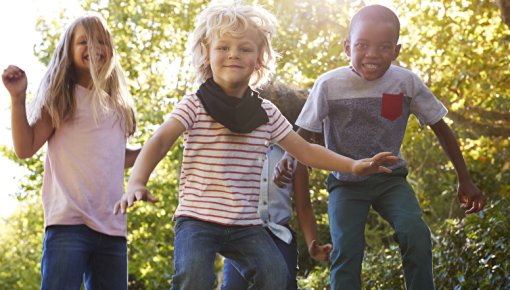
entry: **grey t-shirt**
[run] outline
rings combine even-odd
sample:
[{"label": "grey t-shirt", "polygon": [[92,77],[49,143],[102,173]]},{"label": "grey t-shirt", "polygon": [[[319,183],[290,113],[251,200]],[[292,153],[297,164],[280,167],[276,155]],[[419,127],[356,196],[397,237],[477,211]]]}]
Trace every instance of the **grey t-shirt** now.
[{"label": "grey t-shirt", "polygon": [[[298,126],[313,132],[320,132],[324,129],[326,147],[335,152],[356,159],[367,158],[384,151],[391,151],[402,159],[396,164],[389,167],[394,169],[406,165],[401,155],[400,149],[410,113],[414,114],[422,126],[435,124],[447,114],[447,108],[437,99],[416,74],[406,69],[392,65],[381,78],[371,81],[364,80],[349,67],[342,67],[326,73],[318,78],[296,122]],[[368,178],[337,172],[332,172],[336,178],[343,181],[360,181]]]}]

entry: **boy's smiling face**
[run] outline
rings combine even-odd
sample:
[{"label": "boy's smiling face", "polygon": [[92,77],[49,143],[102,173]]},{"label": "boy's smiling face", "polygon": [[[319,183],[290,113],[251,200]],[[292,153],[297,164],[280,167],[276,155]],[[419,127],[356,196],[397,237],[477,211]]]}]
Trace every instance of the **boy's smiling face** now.
[{"label": "boy's smiling face", "polygon": [[254,29],[249,28],[240,36],[234,36],[227,34],[218,37],[213,35],[209,50],[209,62],[214,80],[228,95],[241,97],[248,87],[250,79],[254,71],[260,67],[260,51],[259,46],[260,37]]},{"label": "boy's smiling face", "polygon": [[367,20],[359,20],[351,29],[350,36],[344,43],[344,47],[345,53],[351,58],[351,64],[358,75],[364,79],[370,81],[380,78],[387,71],[391,64],[391,62],[397,58],[401,47],[398,43],[398,30],[392,22],[378,22]]}]

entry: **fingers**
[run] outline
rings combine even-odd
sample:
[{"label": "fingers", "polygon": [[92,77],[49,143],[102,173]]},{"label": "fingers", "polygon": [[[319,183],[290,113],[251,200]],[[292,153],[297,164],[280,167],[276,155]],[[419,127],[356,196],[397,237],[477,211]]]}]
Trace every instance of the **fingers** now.
[{"label": "fingers", "polygon": [[150,201],[151,203],[155,203],[159,201],[159,199],[155,197],[145,188],[143,189],[138,189],[136,190],[132,193],[125,193],[122,197],[114,206],[114,211],[113,209],[114,214],[118,214],[120,210],[120,213],[125,214],[128,208],[132,206],[133,206],[136,201]]},{"label": "fingers", "polygon": [[24,76],[25,72],[21,69],[13,65],[9,65],[3,72],[2,77],[3,82],[6,83],[11,81],[12,80],[17,79],[23,76]]},{"label": "fingers", "polygon": [[280,162],[276,167],[275,165],[275,170],[273,178],[273,182],[279,187],[284,187],[284,186],[292,181],[292,169],[288,162]]},{"label": "fingers", "polygon": [[119,201],[117,201],[114,206],[114,210],[113,211],[114,215],[117,215],[121,206],[121,202]]},{"label": "fingers", "polygon": [[464,213],[469,214],[476,213],[482,210],[485,206],[485,197],[483,193],[481,192],[477,192],[474,197],[469,197],[464,194],[459,195],[459,200],[461,203],[461,208],[465,209]]},{"label": "fingers", "polygon": [[461,205],[461,208],[467,209],[465,211],[465,214],[469,214],[476,213],[480,211],[484,208],[485,204],[485,199],[482,194],[482,197],[478,198],[474,200],[469,200]]},{"label": "fingers", "polygon": [[325,261],[329,259],[329,253],[330,253],[332,249],[332,245],[331,244],[319,245],[317,241],[315,240],[314,240],[310,243],[309,248],[309,253],[312,258],[318,261]]}]

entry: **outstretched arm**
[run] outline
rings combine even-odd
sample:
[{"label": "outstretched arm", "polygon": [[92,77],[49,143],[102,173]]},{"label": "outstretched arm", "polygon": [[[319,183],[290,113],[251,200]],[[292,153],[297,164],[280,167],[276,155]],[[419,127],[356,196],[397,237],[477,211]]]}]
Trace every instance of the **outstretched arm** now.
[{"label": "outstretched arm", "polygon": [[26,110],[26,100],[27,78],[25,72],[16,66],[11,65],[3,71],[2,80],[11,97],[11,107],[12,111],[11,120],[12,134],[14,149],[17,156],[22,159],[31,157],[41,148],[51,135],[53,131],[53,127],[51,119],[47,111],[43,109],[41,113],[41,117],[31,126],[28,121]]},{"label": "outstretched arm", "polygon": [[309,176],[307,167],[299,163],[298,164],[294,173],[294,179],[293,186],[294,192],[295,208],[300,227],[304,236],[310,256],[317,261],[328,260],[332,248],[331,244],[320,245],[317,241],[317,226],[315,216],[311,205],[308,180]]},{"label": "outstretched arm", "polygon": [[440,121],[430,126],[431,127],[438,139],[443,149],[452,163],[456,171],[458,180],[458,198],[461,203],[461,207],[466,209],[465,214],[475,213],[483,209],[485,205],[485,198],[483,194],[473,182],[467,170],[467,168],[456,138],[451,129],[442,119]]},{"label": "outstretched arm", "polygon": [[174,118],[170,118],[159,128],[143,147],[138,157],[135,162],[127,185],[126,192],[118,202],[114,205],[114,212],[116,215],[119,211],[125,215],[126,209],[134,204],[134,202],[141,200],[148,200],[155,203],[158,199],[151,195],[146,186],[151,173],[160,161],[167,153],[168,151],[185,129],[181,122]]},{"label": "outstretched arm", "polygon": [[377,154],[370,158],[355,160],[345,156],[336,153],[320,145],[311,144],[306,141],[295,132],[291,130],[278,144],[298,160],[302,163],[309,166],[326,170],[343,172],[355,175],[367,175],[382,172],[390,173],[392,170],[382,165],[389,163],[397,163],[398,157],[389,152],[382,152]]},{"label": "outstretched arm", "polygon": [[[274,172],[273,182],[279,187],[283,187],[287,184],[291,182],[293,177],[292,166],[294,159],[288,152],[285,152],[281,159],[275,167]],[[300,128],[295,132],[307,142],[311,142],[315,133],[302,128]]]}]

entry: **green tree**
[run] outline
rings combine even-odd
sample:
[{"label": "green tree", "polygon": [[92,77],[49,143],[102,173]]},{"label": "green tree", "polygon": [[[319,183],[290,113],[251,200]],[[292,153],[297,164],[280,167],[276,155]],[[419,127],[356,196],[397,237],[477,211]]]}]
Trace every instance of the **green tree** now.
[{"label": "green tree", "polygon": [[[500,246],[509,234],[508,215],[497,213],[505,208],[498,205],[510,196],[509,128],[510,92],[510,68],[508,54],[510,46],[510,32],[500,19],[498,7],[488,0],[425,2],[415,0],[394,2],[402,23],[401,42],[403,47],[397,63],[418,73],[449,110],[447,119],[457,135],[472,177],[487,195],[489,204],[485,216],[464,217],[456,199],[456,175],[430,129],[419,127],[415,117],[411,118],[404,142],[403,153],[409,164],[410,171],[409,180],[416,191],[434,236],[437,289],[473,289],[458,281],[462,277],[466,281],[473,280],[471,276],[489,273],[485,267],[494,268],[490,279],[480,282],[479,289],[490,289],[502,284],[509,271],[503,265],[510,255],[507,249]],[[104,15],[112,30],[137,108],[138,131],[129,143],[133,147],[142,146],[183,95],[197,88],[192,81],[186,44],[195,16],[210,2],[197,0],[181,1],[89,1],[84,1],[84,9],[98,11]],[[255,2],[263,5],[276,14],[279,21],[278,35],[274,40],[274,46],[281,56],[273,84],[285,84],[292,88],[309,89],[318,75],[349,62],[342,50],[350,16],[369,1],[260,0]],[[128,228],[130,289],[168,289],[173,271],[173,213],[177,205],[177,183],[183,147],[179,142],[157,167],[149,183],[152,193],[161,199],[158,205],[139,204],[128,212]],[[41,208],[32,201],[38,196],[42,178],[42,152],[33,158],[20,162],[6,147],[2,152],[28,169],[29,173],[21,186],[23,190],[18,195],[24,207],[7,221],[5,229],[0,234],[0,289],[38,289],[39,259],[43,228]],[[364,263],[363,278],[366,287],[372,289],[403,289],[403,281],[398,248],[392,238],[392,229],[377,214],[370,212],[367,228],[367,255]],[[300,238],[300,284],[302,288],[325,289],[329,288],[327,263],[316,263],[308,257],[306,247]],[[327,172],[313,169],[311,179],[311,193],[318,222],[321,241],[329,240],[327,214],[327,194],[323,182]],[[48,62],[64,23],[69,22],[64,11],[58,19],[40,19],[37,26],[44,38],[34,51],[44,64]],[[448,257],[470,254],[468,250],[477,252],[476,259],[452,259]],[[488,236],[483,232],[489,229],[499,229]],[[462,269],[480,269],[480,272],[469,272]],[[17,247],[21,240],[27,243],[25,247]],[[457,269],[454,274],[446,269]]]}]

